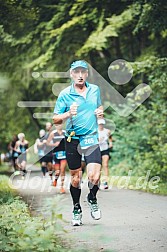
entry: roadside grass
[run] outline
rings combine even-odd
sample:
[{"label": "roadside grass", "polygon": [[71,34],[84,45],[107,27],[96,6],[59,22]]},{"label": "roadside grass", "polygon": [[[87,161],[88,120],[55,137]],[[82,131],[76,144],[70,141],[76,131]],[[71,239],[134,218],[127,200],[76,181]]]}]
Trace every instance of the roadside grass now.
[{"label": "roadside grass", "polygon": [[15,191],[9,187],[8,182],[8,177],[4,175],[0,175],[0,204],[4,204],[8,202],[8,203],[12,203],[17,195]]},{"label": "roadside grass", "polygon": [[8,162],[4,162],[4,164],[3,162],[1,166],[0,164],[0,174],[5,173],[12,172],[12,167],[10,166]]},{"label": "roadside grass", "polygon": [[[151,170],[143,171],[143,175],[141,171],[137,172],[142,174],[140,175],[136,175],[134,170],[132,169],[131,168],[126,160],[123,161],[115,165],[112,165],[110,160],[109,167],[109,175],[110,173],[109,179],[109,183],[110,187],[114,186],[118,188],[119,189],[125,189],[136,190],[155,194],[162,195],[167,195],[167,182],[164,180],[162,180],[161,176],[151,176]],[[105,176],[104,179],[105,181]]]},{"label": "roadside grass", "polygon": [[17,196],[17,192],[10,188],[8,184],[8,177],[4,175],[0,175],[0,235],[1,239],[0,246],[0,251],[16,251],[18,252],[41,251],[51,252],[49,251],[58,252],[64,252],[68,250],[63,246],[61,241],[57,234],[61,229],[60,225],[60,221],[62,217],[60,214],[58,216],[54,211],[51,217],[46,219],[43,217],[38,216],[32,217],[30,213],[27,205],[21,198]]},{"label": "roadside grass", "polygon": [[161,181],[155,180],[149,180],[149,181],[143,176],[144,177],[131,176],[130,178],[127,176],[110,176],[109,179],[109,183],[110,187],[114,186],[118,188],[119,189],[124,189],[137,190],[150,193],[161,195],[167,195],[167,183]]},{"label": "roadside grass", "polygon": [[151,181],[149,181],[144,180],[144,176],[142,181],[141,177],[132,176],[130,182],[130,186],[129,184],[128,189],[144,191],[145,192],[156,194],[163,195],[167,195],[167,183],[159,181],[154,181],[156,182],[149,180]]}]

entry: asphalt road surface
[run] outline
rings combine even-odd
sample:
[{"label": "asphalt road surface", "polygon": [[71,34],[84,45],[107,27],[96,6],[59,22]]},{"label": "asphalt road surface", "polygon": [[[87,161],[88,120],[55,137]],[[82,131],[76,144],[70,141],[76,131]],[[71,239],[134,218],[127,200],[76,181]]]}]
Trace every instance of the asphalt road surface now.
[{"label": "asphalt road surface", "polygon": [[102,189],[98,192],[98,200],[102,213],[102,219],[97,221],[92,219],[90,213],[86,200],[86,196],[88,192],[87,183],[87,179],[83,179],[82,188],[81,202],[83,213],[83,225],[78,227],[71,226],[72,208],[72,204],[71,197],[69,193],[69,187],[70,179],[68,175],[65,180],[66,190],[66,194],[60,195],[59,190],[59,182],[56,188],[50,185],[50,178],[47,176],[46,178],[42,178],[41,172],[33,170],[28,173],[26,179],[22,180],[20,176],[14,179],[14,184],[29,205],[34,214],[41,214],[46,217],[50,215],[47,206],[51,204],[53,209],[55,205],[55,213],[61,213],[65,222],[62,222],[63,228],[68,232],[60,232],[60,235],[66,245],[71,247],[71,251],[92,251],[104,251],[127,252],[131,251],[140,252],[167,252],[167,197],[136,191],[122,189],[112,188],[106,191]]}]

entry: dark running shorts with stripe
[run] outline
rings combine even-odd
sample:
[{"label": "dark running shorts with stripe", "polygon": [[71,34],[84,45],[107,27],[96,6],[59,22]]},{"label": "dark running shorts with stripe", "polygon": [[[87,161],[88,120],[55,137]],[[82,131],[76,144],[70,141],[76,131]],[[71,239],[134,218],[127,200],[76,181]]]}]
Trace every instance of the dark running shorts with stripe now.
[{"label": "dark running shorts with stripe", "polygon": [[81,167],[81,162],[82,154],[83,152],[86,164],[93,163],[103,164],[102,163],[101,153],[100,150],[99,145],[95,145],[88,148],[84,150],[81,150],[78,139],[71,139],[71,142],[67,142],[67,138],[65,138],[66,153],[66,157],[68,165],[70,170],[75,170]]}]

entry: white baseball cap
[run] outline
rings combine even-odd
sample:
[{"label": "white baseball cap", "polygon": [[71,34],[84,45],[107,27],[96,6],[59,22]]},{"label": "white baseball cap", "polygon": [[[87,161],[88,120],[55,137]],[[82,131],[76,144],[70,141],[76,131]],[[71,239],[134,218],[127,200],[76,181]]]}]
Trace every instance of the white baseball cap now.
[{"label": "white baseball cap", "polygon": [[23,138],[25,138],[25,134],[23,133],[19,133],[18,135],[18,139],[21,140]]},{"label": "white baseball cap", "polygon": [[45,134],[46,133],[44,129],[41,129],[39,132],[39,136],[42,138]]},{"label": "white baseball cap", "polygon": [[98,124],[105,124],[105,120],[103,119],[98,119]]}]

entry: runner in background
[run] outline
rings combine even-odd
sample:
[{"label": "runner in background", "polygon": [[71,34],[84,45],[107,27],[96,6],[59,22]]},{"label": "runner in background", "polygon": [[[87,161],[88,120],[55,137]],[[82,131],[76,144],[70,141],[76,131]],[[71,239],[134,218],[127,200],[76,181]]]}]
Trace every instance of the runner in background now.
[{"label": "runner in background", "polygon": [[21,172],[22,177],[23,179],[26,173],[26,166],[27,158],[28,144],[29,144],[27,140],[26,141],[24,133],[19,133],[18,135],[18,139],[19,139],[16,143],[14,149],[15,153],[19,156],[18,157],[16,162],[18,167]]},{"label": "runner in background", "polygon": [[52,176],[53,172],[52,159],[53,159],[52,152],[53,147],[52,147],[48,145],[47,144],[47,140],[49,136],[52,131],[52,124],[49,122],[47,122],[45,128],[46,126],[46,133],[44,137],[44,141],[43,141],[46,145],[45,154],[46,152],[45,157],[45,161],[47,165],[47,169],[51,180],[51,186],[52,184]]},{"label": "runner in background", "polygon": [[14,149],[16,143],[18,140],[18,136],[16,135],[14,135],[12,140],[9,144],[8,148],[11,154],[11,157],[12,165],[15,171],[17,170],[17,166],[16,161],[18,157],[17,151],[16,153]]},{"label": "runner in background", "polygon": [[34,153],[38,153],[40,165],[41,165],[41,169],[43,176],[44,177],[45,177],[47,170],[47,166],[45,156],[46,144],[46,140],[44,140],[45,133],[46,133],[44,129],[41,129],[39,132],[39,137],[36,141],[34,145]]},{"label": "runner in background", "polygon": [[104,175],[104,189],[108,189],[109,171],[109,161],[110,157],[109,152],[109,148],[113,147],[112,146],[112,142],[111,131],[108,129],[104,128],[105,122],[106,121],[102,118],[103,119],[98,119],[98,127],[99,143],[102,159],[102,168]]},{"label": "runner in background", "polygon": [[86,162],[84,156],[84,154],[82,154],[81,163],[82,175],[85,173],[86,169]]},{"label": "runner in background", "polygon": [[51,146],[53,148],[54,146],[53,153],[53,167],[55,171],[55,177],[53,182],[53,186],[57,186],[57,181],[60,175],[61,179],[61,182],[60,193],[65,193],[64,185],[65,175],[65,170],[67,165],[65,149],[65,130],[63,130],[62,125],[62,124],[58,125],[54,125],[56,126],[56,130],[53,130],[50,134],[47,141],[47,145]]}]

